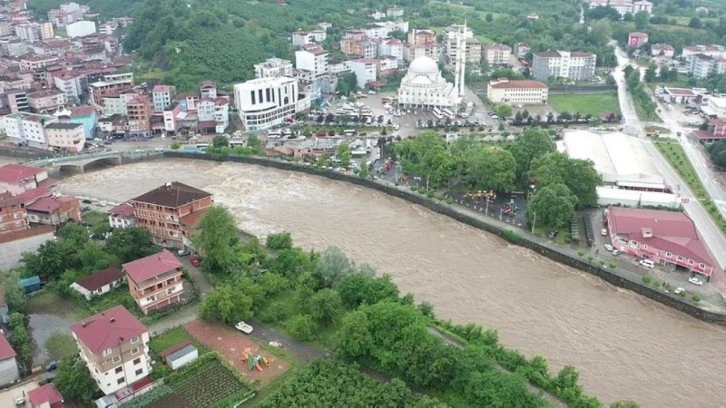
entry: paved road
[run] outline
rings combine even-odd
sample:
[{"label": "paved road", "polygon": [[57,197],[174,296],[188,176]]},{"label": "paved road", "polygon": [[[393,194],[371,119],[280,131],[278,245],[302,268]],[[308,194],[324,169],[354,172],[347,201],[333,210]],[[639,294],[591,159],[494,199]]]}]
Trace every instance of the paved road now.
[{"label": "paved road", "polygon": [[[717,286],[721,293],[726,293],[726,274],[723,270],[726,266],[726,238],[716,225],[702,205],[696,200],[691,199],[683,205],[686,213],[691,217],[708,246],[716,262],[716,270],[712,277],[711,283]],[[644,134],[643,127],[636,114],[632,100],[625,83],[623,70],[630,62],[626,54],[614,43],[618,65],[613,75],[617,82],[619,100],[624,122],[624,132],[640,137]],[[641,141],[656,167],[669,185],[673,187],[682,197],[692,198],[695,196],[686,184],[655,147],[649,139],[643,137]],[[688,156],[695,166],[704,165]],[[723,195],[716,195],[716,200],[723,199]],[[709,179],[709,184],[712,184],[713,177]],[[671,129],[674,134],[679,130]],[[670,127],[670,123],[666,121],[666,126]],[[699,176],[706,180],[699,172]]]}]

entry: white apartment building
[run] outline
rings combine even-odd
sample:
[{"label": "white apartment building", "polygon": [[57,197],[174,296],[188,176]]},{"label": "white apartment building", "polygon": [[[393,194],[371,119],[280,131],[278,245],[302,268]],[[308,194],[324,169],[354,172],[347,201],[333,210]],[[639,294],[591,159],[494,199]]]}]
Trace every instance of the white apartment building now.
[{"label": "white apartment building", "polygon": [[127,104],[126,106],[127,100],[121,95],[116,95],[112,96],[106,96],[102,98],[103,108],[103,114],[106,116],[110,116],[116,114],[124,116],[128,116]]},{"label": "white apartment building", "polygon": [[205,121],[210,121],[214,120],[214,114],[215,100],[210,98],[203,98],[198,101],[196,105],[197,109],[197,117],[200,122]]},{"label": "white apartment building", "polygon": [[83,92],[83,89],[81,85],[81,79],[84,74],[74,74],[71,72],[64,72],[53,76],[54,87],[65,93],[66,99],[74,101],[78,99]]},{"label": "white apartment building", "polygon": [[95,22],[91,21],[77,21],[67,25],[66,28],[68,37],[72,38],[83,37],[91,35],[96,33],[96,26]]},{"label": "white apartment building", "polygon": [[46,112],[63,107],[68,103],[65,92],[54,89],[47,89],[30,93],[27,95],[28,99],[29,105],[35,112]]},{"label": "white apartment building", "polygon": [[310,72],[314,78],[320,77],[328,72],[328,53],[322,47],[315,45],[307,45],[303,49],[295,51],[295,65],[296,69]]},{"label": "white apartment building", "polygon": [[356,74],[357,87],[363,89],[370,82],[375,82],[377,79],[377,67],[378,65],[376,60],[366,59],[360,59],[356,60],[351,60],[351,66],[352,72]]},{"label": "white apartment building", "polygon": [[42,149],[50,149],[46,138],[44,129],[46,125],[57,122],[57,118],[49,115],[43,115],[19,112],[5,116],[5,130],[8,138],[14,143],[21,143],[30,147]]},{"label": "white apartment building", "polygon": [[472,30],[469,28],[454,24],[444,29],[443,38],[445,49],[445,53],[449,61],[456,61],[457,45],[457,37],[461,37],[462,40],[472,39],[474,35]]},{"label": "white apartment building", "polygon": [[632,0],[591,0],[588,7],[591,9],[598,7],[603,7],[608,6],[616,10],[622,17],[629,13],[633,15],[641,11],[645,11],[648,15],[652,14],[653,3],[645,0],[634,1]]},{"label": "white apartment building", "polygon": [[726,58],[726,47],[721,45],[711,44],[713,45],[696,45],[690,46],[683,48],[682,55],[686,60],[691,56],[695,55],[700,54],[706,55],[714,58],[721,59]]},{"label": "white apartment building", "polygon": [[504,78],[496,80],[490,81],[487,86],[487,96],[490,101],[494,103],[501,103],[510,105],[519,104],[542,104],[547,102],[548,98],[548,87],[543,82],[528,80],[510,80]]},{"label": "white apartment building", "polygon": [[701,79],[706,78],[713,74],[722,74],[726,72],[726,59],[720,58],[716,58],[703,54],[698,54],[694,55],[690,55],[686,58],[686,62],[688,69],[688,71],[693,77]]},{"label": "white apartment building", "polygon": [[494,45],[485,46],[484,49],[485,59],[489,65],[502,65],[509,64],[510,57],[512,52],[512,48],[505,44],[492,44]]},{"label": "white apartment building", "polygon": [[532,76],[538,80],[544,81],[551,77],[557,77],[568,78],[575,81],[585,81],[590,79],[595,75],[596,55],[590,52],[574,51],[549,51],[533,53]]},{"label": "white apartment building", "polygon": [[404,47],[402,41],[398,39],[394,38],[383,38],[379,44],[378,49],[378,56],[388,56],[396,58],[399,62],[404,60]]},{"label": "white apartment building", "polygon": [[234,100],[239,116],[248,131],[263,130],[282,123],[285,119],[295,115],[298,98],[298,83],[296,79],[287,77],[258,78],[234,86]]},{"label": "white apartment building", "polygon": [[24,24],[20,24],[15,26],[15,35],[20,39],[29,43],[36,42],[40,40],[40,33],[37,24],[31,23],[26,23]]},{"label": "white apartment building", "polygon": [[176,93],[176,89],[174,86],[166,85],[155,85],[152,90],[152,98],[153,110],[155,114],[161,114],[167,106],[171,104]]},{"label": "white apartment building", "polygon": [[28,55],[20,57],[20,66],[21,70],[34,70],[48,66],[57,63],[59,59],[55,56]]},{"label": "white apartment building", "polygon": [[348,72],[352,72],[350,60],[345,60],[343,61],[338,62],[334,63],[329,63],[328,68],[330,74],[339,74]]},{"label": "white apartment building", "polygon": [[106,395],[113,394],[130,386],[149,375],[152,370],[151,361],[148,352],[149,330],[123,306],[117,306],[71,325],[71,330],[80,351],[80,355],[100,390]]},{"label": "white apartment building", "polygon": [[215,128],[215,132],[219,134],[224,133],[229,125],[229,103],[227,99],[222,98],[218,98],[215,102],[214,113]]},{"label": "white apartment building", "polygon": [[279,58],[270,58],[263,62],[254,65],[255,73],[255,78],[259,78],[278,77],[282,76],[291,77],[293,76],[293,65],[291,61]]},{"label": "white apartment building", "polygon": [[390,18],[395,17],[401,17],[404,15],[404,11],[402,8],[396,7],[391,7],[386,10],[386,16]]},{"label": "white apartment building", "polygon": [[53,148],[62,149],[66,151],[76,153],[82,151],[85,143],[84,127],[82,123],[66,123],[56,122],[46,125],[45,130],[44,128],[48,145]]}]

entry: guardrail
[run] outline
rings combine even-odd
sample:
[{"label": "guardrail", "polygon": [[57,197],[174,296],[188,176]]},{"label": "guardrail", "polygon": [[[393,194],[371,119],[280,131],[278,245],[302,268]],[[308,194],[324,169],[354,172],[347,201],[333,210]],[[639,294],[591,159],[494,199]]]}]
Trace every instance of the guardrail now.
[{"label": "guardrail", "polygon": [[33,160],[26,162],[27,165],[39,167],[43,167],[65,163],[113,157],[131,157],[146,156],[151,154],[162,155],[166,149],[156,148],[154,149],[142,149],[123,151],[108,151],[93,153],[83,153],[64,156]]}]

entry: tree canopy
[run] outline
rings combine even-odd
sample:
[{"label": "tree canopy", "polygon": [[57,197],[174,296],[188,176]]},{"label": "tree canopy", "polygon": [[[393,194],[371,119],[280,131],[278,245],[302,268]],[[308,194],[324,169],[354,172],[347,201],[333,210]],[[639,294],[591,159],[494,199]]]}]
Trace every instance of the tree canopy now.
[{"label": "tree canopy", "polygon": [[594,162],[587,160],[573,159],[562,153],[556,152],[552,152],[533,159],[531,164],[530,175],[536,179],[536,184],[538,189],[554,184],[564,184],[576,199],[575,208],[582,208],[595,205],[597,201],[596,187],[602,183],[601,177],[597,173],[594,168]]},{"label": "tree canopy", "polygon": [[191,239],[194,246],[203,255],[204,259],[203,265],[205,269],[210,272],[229,272],[237,260],[235,256],[235,250],[239,245],[239,232],[234,217],[226,208],[218,206],[214,206],[207,209],[198,222],[197,228]]}]

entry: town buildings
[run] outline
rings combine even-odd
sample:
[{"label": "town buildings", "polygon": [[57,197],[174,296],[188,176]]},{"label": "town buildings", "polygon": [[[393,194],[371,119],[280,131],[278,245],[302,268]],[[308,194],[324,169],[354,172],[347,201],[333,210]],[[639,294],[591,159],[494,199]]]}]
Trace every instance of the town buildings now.
[{"label": "town buildings", "polygon": [[505,44],[493,44],[484,47],[484,51],[485,59],[489,65],[493,66],[502,65],[507,65],[511,62],[509,60],[512,53],[512,48]]},{"label": "town buildings", "polygon": [[91,21],[85,21],[77,21],[66,25],[67,34],[69,38],[81,37],[85,37],[96,33],[96,26],[95,22]]},{"label": "town buildings", "polygon": [[171,104],[176,93],[176,87],[168,85],[155,85],[152,91],[153,108],[153,112],[156,114],[162,113],[166,107]]},{"label": "town buildings", "polygon": [[489,82],[487,86],[487,96],[490,101],[494,103],[502,103],[511,105],[518,104],[540,104],[547,103],[548,97],[548,86],[542,82],[530,80],[509,80],[505,78],[501,78]]},{"label": "town buildings", "polygon": [[514,44],[514,48],[513,52],[517,59],[524,59],[526,58],[527,54],[531,52],[531,48],[525,43],[521,42]]},{"label": "town buildings", "polygon": [[28,392],[28,399],[32,408],[64,408],[64,399],[53,383],[49,383],[38,387]]},{"label": "town buildings", "polygon": [[453,109],[456,102],[456,91],[453,85],[445,80],[441,74],[437,63],[432,59],[424,56],[416,59],[410,63],[407,73],[402,80],[398,92],[398,102],[402,107],[421,109],[444,108]]},{"label": "town buildings", "polygon": [[613,247],[631,255],[651,260],[656,264],[684,269],[704,276],[708,279],[713,271],[713,261],[693,222],[686,214],[679,212],[629,208],[608,207],[607,222],[609,234]]},{"label": "town buildings", "polygon": [[76,3],[72,2],[65,4],[61,4],[58,9],[50,10],[48,13],[48,20],[53,23],[56,27],[64,27],[69,24],[82,19],[85,13],[89,11],[89,7],[84,5],[80,5]]},{"label": "town buildings", "polygon": [[256,79],[234,85],[234,101],[238,114],[246,129],[253,131],[264,130],[283,123],[285,119],[293,117],[297,111],[297,102],[300,97],[298,89],[298,80],[287,77],[273,77]]},{"label": "town buildings", "polygon": [[306,71],[310,73],[310,79],[316,79],[328,72],[328,54],[321,46],[315,45],[306,45],[303,49],[295,51],[295,65],[296,69]]},{"label": "town buildings", "polygon": [[661,43],[651,44],[651,55],[655,57],[660,57],[673,58],[675,55],[675,50],[673,46],[669,44]]},{"label": "town buildings", "polygon": [[645,0],[636,1],[630,0],[591,0],[589,4],[591,10],[592,9],[598,7],[610,7],[614,9],[623,17],[627,14],[633,15],[641,11],[643,11],[650,15],[652,15],[653,3]]},{"label": "town buildings", "polygon": [[439,55],[439,51],[436,33],[431,30],[424,30],[412,29],[408,35],[408,44],[404,49],[404,60],[410,62],[419,57],[425,56],[432,59],[437,60]]},{"label": "town buildings", "polygon": [[100,296],[111,291],[113,289],[118,286],[124,281],[125,275],[119,268],[110,267],[103,270],[95,272],[90,275],[79,279],[70,285],[72,289],[84,296],[87,300],[91,300],[95,296]]},{"label": "town buildings", "polygon": [[24,193],[38,188],[50,182],[47,170],[39,168],[17,164],[8,164],[0,167],[0,194],[8,192],[13,196],[20,195]]},{"label": "town buildings", "polygon": [[117,306],[75,323],[71,327],[71,331],[78,345],[81,357],[87,366],[92,377],[102,392],[107,395],[112,394],[129,386],[147,377],[152,370],[151,361],[148,352],[149,330],[123,306]]},{"label": "town buildings", "polygon": [[4,386],[13,382],[19,378],[19,372],[16,359],[16,353],[4,335],[0,335],[0,386]]},{"label": "town buildings", "polygon": [[538,80],[544,81],[552,77],[556,77],[567,78],[576,81],[584,81],[592,79],[594,77],[596,62],[596,55],[590,52],[574,51],[549,51],[533,53],[532,72],[532,76]]},{"label": "town buildings", "polygon": [[696,78],[702,79],[717,74],[722,74],[726,72],[726,58],[722,57],[714,57],[708,54],[702,53],[704,54],[690,54],[685,57],[685,63],[689,74]]},{"label": "town buildings", "polygon": [[124,73],[120,74],[108,74],[103,76],[103,80],[90,83],[89,85],[90,101],[94,106],[103,107],[103,97],[110,94],[118,95],[121,92],[129,90],[134,86],[133,73]]},{"label": "town buildings", "polygon": [[114,207],[108,211],[109,217],[108,215],[109,223],[111,228],[120,229],[124,229],[135,225],[134,210],[134,206],[128,202],[124,202]]},{"label": "town buildings", "polygon": [[58,226],[68,221],[81,221],[81,213],[80,200],[74,197],[50,195],[52,196],[41,197],[26,205],[26,209],[30,223]]},{"label": "town buildings", "polygon": [[279,58],[270,58],[263,62],[254,65],[255,73],[255,78],[282,77],[280,76],[289,77],[293,77],[293,65],[291,61]]},{"label": "town buildings", "polygon": [[356,76],[357,84],[358,88],[364,89],[368,83],[377,81],[377,69],[378,65],[376,60],[364,59],[357,59],[350,62],[351,69]]},{"label": "town buildings", "polygon": [[649,37],[647,33],[639,32],[630,32],[628,38],[628,47],[637,49],[641,47],[647,43]]},{"label": "town buildings", "polygon": [[455,24],[444,28],[443,34],[444,50],[447,61],[454,61],[456,58],[458,46],[460,39],[467,47],[469,45],[468,40],[473,39],[473,31],[467,27],[461,26]]},{"label": "town buildings", "polygon": [[156,254],[127,263],[123,264],[123,270],[127,278],[130,293],[144,314],[169,307],[179,303],[184,292],[182,270],[182,265],[174,255],[169,250],[164,250]]},{"label": "town buildings", "polygon": [[179,182],[170,182],[130,200],[130,204],[134,207],[134,217],[137,226],[147,228],[150,232],[155,243],[166,247],[183,248],[190,246],[188,238],[188,232],[181,225],[185,219],[198,218],[205,210],[213,204],[212,194]]},{"label": "town buildings", "polygon": [[24,230],[29,228],[28,216],[24,206],[25,204],[21,198],[12,197],[8,192],[0,194],[0,234],[3,234],[15,231]]}]

